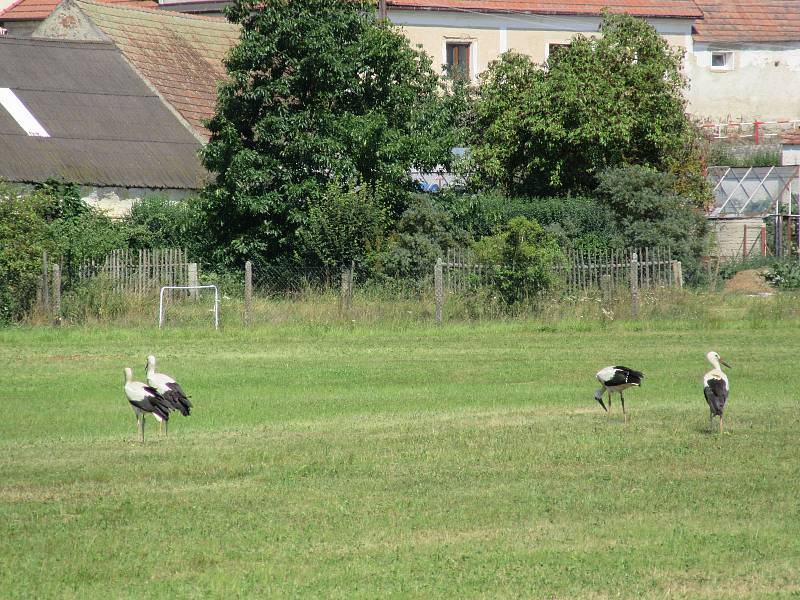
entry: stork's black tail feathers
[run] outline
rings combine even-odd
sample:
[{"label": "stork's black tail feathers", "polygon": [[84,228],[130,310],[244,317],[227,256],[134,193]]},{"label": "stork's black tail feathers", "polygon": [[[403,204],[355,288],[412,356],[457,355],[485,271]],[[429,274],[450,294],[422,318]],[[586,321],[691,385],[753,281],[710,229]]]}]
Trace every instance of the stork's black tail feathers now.
[{"label": "stork's black tail feathers", "polygon": [[179,411],[184,416],[189,416],[191,411],[191,405],[187,398],[173,391],[168,391],[162,395],[169,404],[171,409]]},{"label": "stork's black tail feathers", "polygon": [[162,394],[164,398],[170,405],[173,410],[177,410],[184,416],[189,416],[190,414],[192,405],[188,398],[178,383],[174,381],[166,386],[170,389]]},{"label": "stork's black tail feathers", "polygon": [[627,367],[619,365],[614,368],[624,372],[626,376],[626,383],[637,385],[641,386],[642,381],[644,377],[643,373]]}]

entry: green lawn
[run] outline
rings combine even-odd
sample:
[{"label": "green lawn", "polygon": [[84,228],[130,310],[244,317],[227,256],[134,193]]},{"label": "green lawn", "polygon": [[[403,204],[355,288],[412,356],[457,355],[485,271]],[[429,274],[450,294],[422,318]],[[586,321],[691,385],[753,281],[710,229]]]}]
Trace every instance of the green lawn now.
[{"label": "green lawn", "polygon": [[[178,598],[308,596],[324,597],[759,598],[800,596],[800,440],[797,385],[800,319],[775,324],[764,318],[737,322],[564,324],[540,326],[532,322],[391,326],[283,325],[246,330],[122,328],[0,329],[3,415],[0,421],[0,598]],[[196,409],[190,418],[172,417],[168,438],[159,437],[151,420],[144,447],[136,442],[135,418],[122,393],[124,365],[141,379],[147,353],[157,354],[160,369],[176,377],[192,397]],[[699,383],[711,348],[733,364],[726,434],[707,433],[708,413]],[[609,419],[592,398],[598,368],[617,362],[645,371],[645,385],[627,394],[631,423],[624,425],[617,400]]]}]

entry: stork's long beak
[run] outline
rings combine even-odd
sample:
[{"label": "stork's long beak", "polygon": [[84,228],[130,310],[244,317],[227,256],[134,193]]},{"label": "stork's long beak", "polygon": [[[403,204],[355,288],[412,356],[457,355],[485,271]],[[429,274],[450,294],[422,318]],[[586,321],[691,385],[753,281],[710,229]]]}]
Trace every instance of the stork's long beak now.
[{"label": "stork's long beak", "polygon": [[720,359],[720,363],[725,366],[729,368],[732,368],[732,366],[730,365],[725,361],[721,358]]},{"label": "stork's long beak", "polygon": [[599,398],[595,396],[595,398],[605,411],[608,412],[608,410],[604,403],[601,396]]}]

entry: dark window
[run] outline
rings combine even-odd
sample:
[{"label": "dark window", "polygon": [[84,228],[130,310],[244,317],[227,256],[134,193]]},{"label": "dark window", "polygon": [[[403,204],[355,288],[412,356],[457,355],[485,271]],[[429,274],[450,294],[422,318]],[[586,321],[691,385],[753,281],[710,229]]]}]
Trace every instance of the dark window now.
[{"label": "dark window", "polygon": [[446,43],[447,67],[448,74],[452,77],[460,76],[468,78],[470,73],[470,43]]},{"label": "dark window", "polygon": [[549,43],[548,46],[548,59],[554,59],[558,53],[569,47],[569,43]]}]

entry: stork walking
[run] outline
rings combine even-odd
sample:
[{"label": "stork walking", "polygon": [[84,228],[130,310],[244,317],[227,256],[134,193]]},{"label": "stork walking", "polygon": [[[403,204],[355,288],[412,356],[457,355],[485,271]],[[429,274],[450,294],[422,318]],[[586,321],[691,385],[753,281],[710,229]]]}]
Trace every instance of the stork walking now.
[{"label": "stork walking", "polygon": [[705,397],[710,409],[710,417],[709,430],[713,432],[713,424],[714,416],[719,416],[719,432],[722,433],[723,429],[723,412],[728,399],[729,389],[728,379],[725,373],[720,369],[720,364],[732,369],[732,367],[722,359],[716,351],[711,351],[706,354],[707,359],[714,368],[706,373],[703,378],[704,392]]},{"label": "stork walking", "polygon": [[180,386],[173,378],[168,375],[155,372],[156,358],[152,355],[148,355],[146,370],[148,384],[155,389],[166,401],[172,410],[177,410],[184,416],[189,416],[191,411],[192,405],[190,401]]},{"label": "stork walking", "polygon": [[163,397],[153,388],[142,382],[132,380],[132,369],[128,367],[124,368],[125,379],[124,392],[135,413],[137,420],[137,429],[139,433],[141,443],[144,443],[144,417],[146,413],[152,414],[157,421],[164,424],[165,428],[169,418],[169,406]]},{"label": "stork walking", "polygon": [[[595,400],[610,414],[612,393],[617,392],[620,396],[625,422],[627,422],[627,415],[625,408],[623,391],[632,386],[640,386],[644,375],[643,373],[624,366],[619,365],[617,366],[609,366],[602,369],[596,374],[597,380],[602,384],[601,388],[597,389],[594,395]],[[608,392],[608,408],[603,402],[603,395]]]}]

